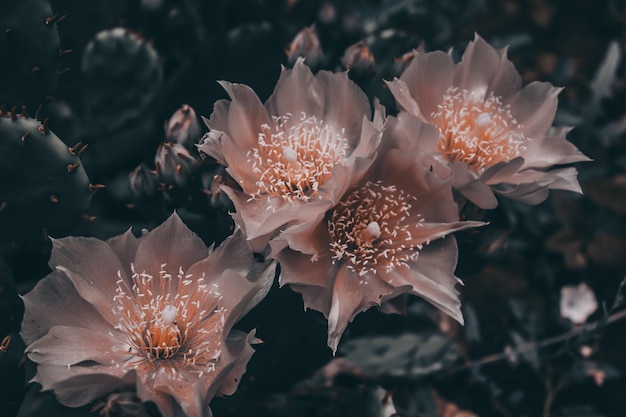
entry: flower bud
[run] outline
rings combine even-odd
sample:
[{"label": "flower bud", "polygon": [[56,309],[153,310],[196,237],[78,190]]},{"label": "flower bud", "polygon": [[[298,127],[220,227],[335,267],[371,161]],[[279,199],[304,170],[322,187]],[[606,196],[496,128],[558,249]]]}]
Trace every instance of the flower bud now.
[{"label": "flower bud", "polygon": [[165,128],[165,134],[168,141],[181,144],[189,148],[193,147],[196,142],[202,137],[202,129],[193,108],[186,104],[183,104],[172,116],[166,123]]},{"label": "flower bud", "polygon": [[157,189],[158,181],[155,171],[149,169],[144,163],[135,168],[129,175],[130,186],[133,196],[138,199],[153,195]]},{"label": "flower bud", "polygon": [[182,145],[178,143],[164,142],[158,149],[155,158],[155,163],[158,177],[164,184],[169,185],[184,186],[190,177],[196,172],[198,165],[197,159]]},{"label": "flower bud", "polygon": [[372,71],[375,63],[374,57],[369,48],[364,41],[360,41],[347,48],[342,57],[341,60],[342,65],[347,69],[354,71],[361,74]]},{"label": "flower bud", "polygon": [[299,57],[304,57],[307,65],[312,68],[318,66],[323,60],[323,53],[319,39],[314,25],[308,27],[304,27],[296,36],[285,51],[290,65],[293,65]]}]

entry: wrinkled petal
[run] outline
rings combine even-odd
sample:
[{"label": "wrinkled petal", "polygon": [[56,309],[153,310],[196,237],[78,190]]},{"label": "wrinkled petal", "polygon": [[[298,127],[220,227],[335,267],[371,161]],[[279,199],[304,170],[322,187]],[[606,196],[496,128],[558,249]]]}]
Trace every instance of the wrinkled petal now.
[{"label": "wrinkled petal", "polygon": [[474,41],[470,42],[466,50],[463,55],[461,62],[456,66],[454,84],[471,91],[479,91],[484,96],[486,92],[491,91],[501,96],[505,96],[513,93],[519,89],[521,85],[521,78],[513,66],[511,62],[506,59],[506,50],[498,51],[490,45],[480,36],[476,35]]},{"label": "wrinkled petal", "polygon": [[386,84],[393,95],[400,109],[405,111],[410,114],[417,117],[424,118],[421,112],[418,104],[412,96],[408,85],[404,81],[400,79],[394,78],[394,80],[390,82],[386,82]]},{"label": "wrinkled petal", "polygon": [[263,252],[267,243],[279,229],[292,223],[298,223],[306,219],[314,219],[318,214],[326,211],[331,205],[331,201],[320,200],[312,201],[306,204],[295,203],[278,198],[273,198],[269,200],[252,199],[247,195],[239,191],[226,186],[220,187],[234,203],[235,207],[243,208],[232,214],[235,221],[242,229],[249,240],[265,236],[265,239],[257,240],[252,248],[256,252]]},{"label": "wrinkled petal", "polygon": [[565,137],[555,136],[543,136],[535,138],[528,142],[526,151],[524,153],[524,158],[528,161],[524,167],[527,168],[546,168],[555,165],[574,163],[579,162],[590,161],[592,160],[577,149],[573,144],[567,141]]},{"label": "wrinkled petal", "polygon": [[556,112],[558,104],[558,95],[562,89],[555,87],[548,83],[542,82],[533,82],[521,89],[514,95],[504,101],[504,104],[509,105],[512,114],[518,123],[522,125],[521,133],[531,138],[543,135],[547,133],[553,122]]},{"label": "wrinkled petal", "polygon": [[290,113],[299,116],[302,111],[309,116],[316,116],[323,119],[324,114],[323,111],[326,93],[302,58],[299,58],[292,69],[283,68],[273,93],[267,101],[266,106],[268,113],[273,115],[280,116]]},{"label": "wrinkled petal", "polygon": [[111,327],[94,306],[81,298],[69,278],[62,271],[54,271],[35,285],[34,289],[22,297],[25,311],[23,321],[27,325],[23,325],[20,333],[24,341],[28,345],[45,335],[51,327],[58,325],[63,325],[87,328],[106,333]]},{"label": "wrinkled petal", "polygon": [[349,79],[347,72],[339,73],[334,73],[327,71],[320,71],[316,78],[319,83],[321,90],[325,92],[324,99],[322,119],[331,126],[337,126],[344,130],[344,134],[350,143],[350,147],[354,148],[362,142],[361,136],[362,124],[369,123],[371,112],[369,101],[365,94],[353,81]]},{"label": "wrinkled petal", "polygon": [[118,272],[125,279],[125,270],[116,254],[107,243],[93,238],[70,237],[61,239],[52,239],[53,246],[49,264],[51,268],[61,270],[67,275],[82,298],[92,304],[109,323],[115,324],[117,321],[113,311],[114,306],[113,301],[117,288]]},{"label": "wrinkled petal", "polygon": [[[419,107],[419,113],[409,112],[427,121],[430,119],[432,113],[436,112],[437,108],[453,79],[455,68],[454,63],[450,55],[441,51],[437,51],[429,53],[416,52],[412,61],[400,78],[408,87],[411,97],[413,97]],[[401,85],[399,89],[404,89]]]},{"label": "wrinkled petal", "polygon": [[134,261],[135,255],[139,244],[145,235],[137,238],[129,228],[124,234],[111,238],[106,241],[117,256],[124,268],[127,277],[133,276],[130,267],[131,263]]},{"label": "wrinkled petal", "polygon": [[152,230],[140,243],[135,256],[134,267],[137,273],[145,273],[157,278],[162,270],[175,277],[181,268],[184,272],[193,264],[207,257],[208,249],[201,239],[186,226],[175,212],[161,225]]},{"label": "wrinkled petal", "polygon": [[26,349],[30,359],[38,363],[67,366],[74,365],[84,361],[93,361],[105,365],[114,365],[120,358],[128,355],[129,344],[120,341],[125,337],[118,331],[111,329],[106,333],[96,330],[66,326],[53,326],[45,336],[37,340]]},{"label": "wrinkled petal", "polygon": [[122,378],[124,372],[119,368],[115,368],[108,366],[97,365],[89,367],[71,367],[40,363],[37,368],[37,373],[31,382],[39,382],[42,386],[42,391],[53,390],[60,403],[68,407],[79,407],[87,404],[93,400],[111,392],[118,388],[127,384]]},{"label": "wrinkled petal", "polygon": [[460,281],[453,275],[457,260],[457,250],[456,241],[451,236],[447,238],[433,242],[420,253],[417,260],[412,263],[410,268],[399,268],[389,272],[383,279],[394,285],[407,285],[412,287],[411,293],[424,299],[459,322],[463,325],[463,317],[460,309],[461,305],[458,292],[455,287]]},{"label": "wrinkled petal", "polygon": [[328,346],[336,353],[337,348],[339,341],[349,322],[351,322],[357,314],[368,309],[374,305],[380,305],[384,297],[398,290],[393,286],[389,285],[380,280],[375,275],[360,277],[343,266],[338,269],[333,286],[333,293],[330,311],[326,313],[328,320]]},{"label": "wrinkled petal", "polygon": [[276,265],[272,263],[256,263],[253,255],[240,232],[228,238],[207,258],[195,264],[186,272],[190,275],[211,277],[211,282],[218,290],[221,297],[220,305],[227,310],[225,331],[229,331],[233,324],[261,301],[268,293],[272,285],[275,274]]}]

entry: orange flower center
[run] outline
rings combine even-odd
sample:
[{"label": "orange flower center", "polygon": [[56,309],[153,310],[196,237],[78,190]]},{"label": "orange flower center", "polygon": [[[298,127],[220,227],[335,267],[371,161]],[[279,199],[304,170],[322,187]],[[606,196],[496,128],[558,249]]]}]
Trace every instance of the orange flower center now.
[{"label": "orange flower center", "polygon": [[145,273],[136,273],[133,268],[132,285],[118,275],[117,287],[114,299],[116,306],[113,310],[120,322],[114,327],[125,333],[128,339],[130,357],[124,365],[130,368],[144,367],[146,372],[154,370],[155,366],[170,364],[170,372],[175,373],[176,368],[185,367],[200,374],[214,370],[221,353],[224,325],[224,309],[219,307],[220,295],[206,284],[204,276],[195,279],[190,275],[185,275],[181,267],[176,277],[166,273],[164,263],[157,278]]},{"label": "orange flower center", "polygon": [[248,161],[252,166],[253,172],[259,176],[256,185],[258,189],[254,197],[266,196],[279,197],[289,201],[294,200],[308,201],[318,194],[319,187],[331,178],[333,167],[345,158],[349,142],[342,136],[344,132],[336,132],[334,128],[313,116],[308,116],[303,112],[297,121],[289,113],[280,117],[274,117],[274,122],[272,126],[265,124],[258,135],[258,147],[248,154]]},{"label": "orange flower center", "polygon": [[466,163],[470,170],[478,174],[482,173],[485,169],[498,163],[509,161],[521,155],[524,150],[527,138],[519,132],[522,127],[511,114],[510,107],[502,104],[500,97],[494,96],[492,92],[487,97],[477,92],[451,87],[446,92],[441,103],[438,107],[438,111],[431,114],[432,122],[438,127],[440,134],[440,139],[437,146],[438,151],[450,162],[460,161]]},{"label": "orange flower center", "polygon": [[392,270],[397,267],[406,265],[408,261],[416,259],[423,245],[414,243],[412,231],[422,226],[423,218],[411,216],[410,210],[416,198],[393,186],[386,186],[379,182],[367,182],[363,187],[354,190],[341,200],[329,214],[328,227],[331,240],[330,244],[333,262],[347,261],[349,269],[357,272],[360,277],[370,272],[375,272],[381,268]]}]

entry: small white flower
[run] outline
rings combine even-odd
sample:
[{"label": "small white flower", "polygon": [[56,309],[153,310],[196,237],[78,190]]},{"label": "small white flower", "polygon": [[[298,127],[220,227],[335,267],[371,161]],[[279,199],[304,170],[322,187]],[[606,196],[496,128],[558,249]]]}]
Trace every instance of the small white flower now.
[{"label": "small white flower", "polygon": [[588,317],[596,311],[598,304],[594,293],[592,289],[584,283],[582,283],[577,286],[566,286],[561,289],[560,311],[562,317],[568,319],[575,324],[581,324],[585,323]]}]

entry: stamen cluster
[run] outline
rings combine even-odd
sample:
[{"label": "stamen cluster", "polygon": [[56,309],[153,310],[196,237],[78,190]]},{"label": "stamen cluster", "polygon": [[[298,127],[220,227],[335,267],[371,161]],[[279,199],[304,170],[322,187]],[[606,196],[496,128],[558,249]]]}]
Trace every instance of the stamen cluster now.
[{"label": "stamen cluster", "polygon": [[331,241],[330,245],[333,263],[346,260],[349,268],[362,277],[369,272],[375,272],[380,269],[391,270],[406,265],[408,261],[416,259],[422,246],[413,244],[412,230],[422,226],[423,218],[411,216],[410,210],[416,198],[399,189],[394,185],[384,185],[380,182],[368,181],[361,187],[354,190],[338,203],[332,211],[327,222]]},{"label": "stamen cluster", "polygon": [[253,196],[257,197],[267,195],[274,197],[280,197],[286,200],[295,200],[308,201],[317,196],[319,187],[331,178],[333,167],[345,158],[349,143],[344,136],[344,131],[339,132],[316,117],[302,112],[295,122],[291,113],[280,116],[274,116],[272,126],[265,124],[261,126],[261,131],[258,135],[258,147],[248,152],[247,157],[254,173],[258,175],[256,183],[258,190]]},{"label": "stamen cluster", "polygon": [[220,295],[216,289],[206,284],[204,275],[195,279],[180,268],[177,277],[173,277],[165,271],[166,264],[162,264],[158,278],[145,273],[137,273],[132,265],[132,287],[128,285],[118,272],[114,314],[119,317],[119,323],[114,327],[127,335],[131,353],[133,358],[121,364],[129,369],[138,366],[153,367],[163,360],[176,361],[177,365],[200,375],[213,371],[221,353],[220,336],[224,330],[224,307],[219,307]]},{"label": "stamen cluster", "polygon": [[437,111],[432,113],[432,121],[438,128],[440,132],[440,139],[437,145],[437,150],[450,162],[460,161],[466,163],[469,169],[479,174],[485,169],[500,162],[507,162],[521,155],[526,148],[525,144],[528,139],[519,132],[522,127],[514,118],[508,105],[503,105],[501,98],[490,92],[487,97],[476,91],[470,91],[453,86],[448,88]]}]

